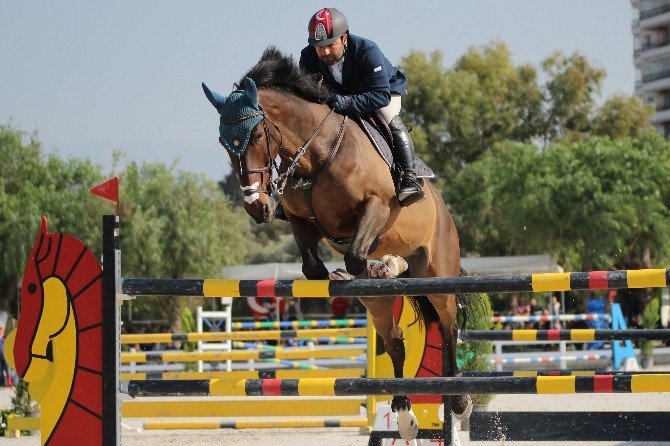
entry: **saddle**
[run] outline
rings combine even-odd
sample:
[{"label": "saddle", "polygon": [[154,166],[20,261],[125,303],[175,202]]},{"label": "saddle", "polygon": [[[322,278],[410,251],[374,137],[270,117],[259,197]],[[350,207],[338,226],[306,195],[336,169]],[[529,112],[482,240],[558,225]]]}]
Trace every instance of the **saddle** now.
[{"label": "saddle", "polygon": [[[367,135],[378,153],[385,162],[389,168],[395,184],[397,188],[400,177],[400,172],[393,160],[393,139],[391,131],[382,116],[377,111],[369,114],[352,116]],[[422,179],[426,178],[430,179],[436,177],[431,168],[426,165],[421,159],[415,156],[415,166],[417,178]]]}]

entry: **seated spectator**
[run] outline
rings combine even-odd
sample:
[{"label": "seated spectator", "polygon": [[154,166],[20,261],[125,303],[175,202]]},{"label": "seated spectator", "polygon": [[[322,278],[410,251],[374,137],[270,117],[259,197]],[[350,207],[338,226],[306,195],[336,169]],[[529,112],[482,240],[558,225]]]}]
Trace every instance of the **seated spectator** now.
[{"label": "seated spectator", "polygon": [[[530,305],[528,305],[525,298],[521,296],[519,304],[517,307],[516,312],[517,317],[518,316],[530,316],[531,308],[530,310]],[[523,322],[522,324],[522,328],[524,326]]]},{"label": "seated spectator", "polygon": [[[539,305],[536,298],[531,298],[530,303],[530,315],[535,316],[541,316],[543,313],[543,306]],[[531,322],[530,324],[530,328],[537,328],[542,326],[542,324],[541,323]]]}]

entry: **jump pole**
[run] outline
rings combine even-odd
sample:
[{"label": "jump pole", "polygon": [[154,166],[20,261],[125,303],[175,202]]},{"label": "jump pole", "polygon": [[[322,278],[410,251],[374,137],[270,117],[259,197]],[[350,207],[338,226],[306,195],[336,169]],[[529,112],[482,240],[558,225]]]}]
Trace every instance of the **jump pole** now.
[{"label": "jump pole", "polygon": [[304,298],[328,298],[334,296],[350,297],[411,296],[438,294],[535,292],[667,287],[670,282],[670,269],[630,270],[552,273],[523,275],[462,276],[456,277],[336,280],[254,280],[121,278],[121,292],[128,295],[165,295],[211,297],[229,296],[234,297],[270,297],[274,296]]},{"label": "jump pole", "polygon": [[[416,295],[434,294],[511,292],[526,291],[536,292],[549,291],[590,290],[659,287],[666,287],[670,277],[670,270],[664,269],[605,271],[498,276],[410,279],[367,279],[352,281],[309,281],[305,280],[287,281],[245,281],[210,279],[159,279],[123,278],[120,271],[120,252],[113,251],[115,278],[106,281],[115,285],[115,291],[119,291],[114,300],[115,305],[116,355],[115,368],[118,363],[118,350],[120,342],[117,299],[123,300],[136,295],[170,295],[212,297],[224,295],[232,297],[264,297],[277,296],[303,298],[311,297],[324,298],[335,296],[357,297],[362,296]],[[426,388],[419,389],[419,394],[448,394],[444,387],[437,386],[433,392]],[[118,248],[119,238],[104,235],[104,245],[111,243]],[[632,386],[633,376],[613,376],[610,381],[617,382],[619,378],[631,378],[631,391],[635,391]],[[115,370],[116,390],[120,390],[118,372]],[[457,394],[468,393],[468,390],[450,389]],[[648,386],[658,392],[658,381]],[[451,424],[445,419],[445,434]],[[392,391],[404,390],[406,385],[401,385]],[[383,383],[368,383],[375,388]],[[569,388],[570,384],[563,383],[563,389]],[[107,273],[111,269],[105,261]],[[382,388],[377,387],[378,391],[385,395]],[[118,234],[118,219],[115,226]],[[104,249],[106,255],[110,249]],[[114,219],[113,215],[105,217]],[[567,378],[584,378],[579,376]],[[117,426],[120,421],[117,415]],[[522,393],[538,393],[526,391]],[[414,394],[409,391],[403,393]]]},{"label": "jump pole", "polygon": [[643,393],[670,392],[670,374],[634,374],[630,375],[556,376],[529,376],[517,377],[513,376],[406,378],[313,378],[291,379],[248,379],[235,382],[230,380],[150,381],[130,381],[123,383],[123,391],[134,397],[175,396],[349,396],[372,395],[445,395],[478,394],[563,394],[586,393]]}]

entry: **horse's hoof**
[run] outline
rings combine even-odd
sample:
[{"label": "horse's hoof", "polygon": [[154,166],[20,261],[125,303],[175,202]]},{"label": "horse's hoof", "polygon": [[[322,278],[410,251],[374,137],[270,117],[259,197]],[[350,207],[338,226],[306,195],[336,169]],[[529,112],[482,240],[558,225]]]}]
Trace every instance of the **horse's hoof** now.
[{"label": "horse's hoof", "polygon": [[452,404],[452,412],[454,416],[457,420],[462,421],[469,418],[472,412],[473,408],[473,404],[471,399],[469,395],[464,395],[466,396],[467,400],[465,407],[461,413],[457,413]]},{"label": "horse's hoof", "polygon": [[403,273],[408,270],[408,264],[402,257],[395,255],[387,254],[381,257],[380,261],[387,266],[390,272],[390,277],[395,278],[399,276]]},{"label": "horse's hoof", "polygon": [[355,279],[355,277],[351,275],[346,271],[340,268],[339,268],[329,274],[329,280],[351,280]]},{"label": "horse's hoof", "polygon": [[418,433],[419,428],[418,425],[418,421],[412,410],[399,410],[397,420],[399,432],[400,436],[406,441],[410,441],[415,439]]},{"label": "horse's hoof", "polygon": [[407,396],[393,396],[391,403],[391,408],[393,412],[406,411],[411,410],[411,402]]}]

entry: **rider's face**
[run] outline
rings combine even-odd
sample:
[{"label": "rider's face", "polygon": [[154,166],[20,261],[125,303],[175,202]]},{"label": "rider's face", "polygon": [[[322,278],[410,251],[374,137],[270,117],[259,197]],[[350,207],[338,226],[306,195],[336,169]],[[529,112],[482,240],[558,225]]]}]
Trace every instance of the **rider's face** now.
[{"label": "rider's face", "polygon": [[336,40],[333,44],[324,46],[316,46],[316,51],[319,57],[322,61],[328,65],[332,65],[336,63],[343,57],[345,50],[347,42],[347,34],[344,34],[340,39]]}]

